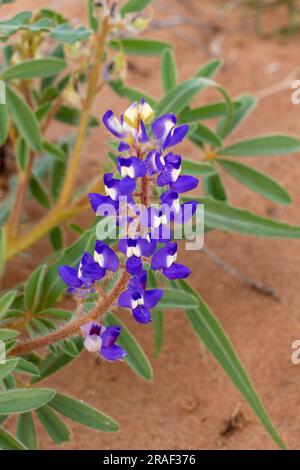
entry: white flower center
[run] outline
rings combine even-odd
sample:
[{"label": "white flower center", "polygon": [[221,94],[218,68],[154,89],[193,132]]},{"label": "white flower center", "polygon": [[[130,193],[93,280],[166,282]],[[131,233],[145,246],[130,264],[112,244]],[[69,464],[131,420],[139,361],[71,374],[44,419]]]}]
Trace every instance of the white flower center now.
[{"label": "white flower center", "polygon": [[102,342],[101,337],[95,334],[86,336],[84,342],[84,347],[90,352],[98,352],[100,349],[102,345]]},{"label": "white flower center", "polygon": [[126,254],[126,255],[128,258],[134,256],[141,257],[141,250],[139,246],[134,246],[136,247],[127,247]]},{"label": "white flower center", "polygon": [[135,309],[136,308],[140,305],[144,305],[144,300],[142,296],[141,298],[140,298],[136,300],[132,300],[132,309]]},{"label": "white flower center", "polygon": [[110,197],[112,198],[110,199],[117,200],[117,195],[118,197],[117,190],[114,188],[109,188],[106,186],[104,186],[105,192],[106,195]]},{"label": "white flower center", "polygon": [[97,251],[94,251],[94,261],[99,264],[100,267],[103,267],[104,263],[104,257],[102,253],[98,253]]},{"label": "white flower center", "polygon": [[179,176],[181,171],[181,167],[177,168],[179,169],[172,169],[170,173],[171,174],[171,178],[172,182],[178,181],[177,180]]},{"label": "white flower center", "polygon": [[166,260],[166,267],[169,268],[177,259],[177,252],[173,255],[167,255]]}]

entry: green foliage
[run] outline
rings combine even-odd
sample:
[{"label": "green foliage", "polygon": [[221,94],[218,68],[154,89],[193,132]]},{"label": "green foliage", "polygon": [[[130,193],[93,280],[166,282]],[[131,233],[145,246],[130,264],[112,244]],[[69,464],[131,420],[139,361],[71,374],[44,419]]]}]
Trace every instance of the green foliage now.
[{"label": "green foliage", "polygon": [[36,117],[32,111],[20,95],[15,92],[11,87],[7,85],[6,88],[6,94],[8,110],[12,117],[13,121],[18,129],[20,134],[34,151],[39,152],[42,150],[42,140],[39,126]]},{"label": "green foliage", "polygon": [[38,59],[28,60],[18,64],[12,66],[6,69],[2,74],[2,80],[14,80],[18,79],[25,80],[44,77],[55,76],[59,73],[66,67],[66,63],[62,60],[57,58],[51,57],[46,58],[48,59]]},{"label": "green foliage", "polygon": [[32,413],[28,412],[22,414],[19,416],[17,432],[17,437],[20,442],[22,442],[27,449],[35,450],[37,447],[37,439],[34,421],[33,420]]},{"label": "green foliage", "polygon": [[198,308],[191,307],[186,310],[186,314],[191,323],[194,330],[201,340],[219,363],[223,369],[228,375],[234,384],[241,392],[261,421],[265,428],[281,448],[285,447],[279,435],[273,426],[253,385],[228,338],[224,332],[221,325],[202,299],[184,280],[180,280],[177,285],[185,292],[192,293],[198,298]]},{"label": "green foliage", "polygon": [[125,4],[121,9],[121,14],[124,16],[129,13],[134,13],[139,12],[145,9],[152,1],[153,0],[130,0],[125,3]]},{"label": "green foliage", "polygon": [[171,45],[167,43],[156,40],[144,39],[137,39],[128,38],[124,39],[119,39],[110,41],[109,46],[113,49],[118,50],[122,50],[126,54],[131,55],[152,56],[161,55],[166,49],[170,49]]},{"label": "green foliage", "polygon": [[[300,151],[300,140],[294,136],[284,135],[255,136],[241,141],[226,140],[251,114],[256,104],[254,98],[246,93],[233,99],[214,77],[222,65],[219,60],[212,60],[200,68],[187,80],[179,82],[175,56],[170,43],[137,37],[112,28],[103,54],[99,75],[116,95],[130,101],[137,101],[143,98],[154,108],[156,114],[175,113],[179,123],[190,123],[188,138],[197,158],[182,158],[182,171],[200,178],[204,195],[194,197],[205,206],[205,228],[258,236],[300,239],[300,227],[267,218],[231,204],[222,177],[223,171],[227,172],[239,183],[275,203],[288,204],[292,201],[286,189],[269,176],[238,161],[235,157],[286,155]],[[82,90],[88,89],[95,45],[103,22],[92,0],[87,0],[88,26],[80,25],[74,27],[68,19],[55,10],[44,8],[34,17],[31,12],[23,12],[8,20],[0,21],[0,40],[4,42],[1,78],[6,81],[6,104],[0,104],[0,145],[3,152],[13,144],[19,176],[10,177],[8,198],[0,205],[0,223],[5,222],[13,206],[16,188],[24,175],[29,174],[27,190],[24,199],[30,194],[42,207],[44,213],[51,214],[60,198],[78,135],[88,136],[92,128],[100,126],[102,109],[95,111],[95,116],[83,113],[88,102],[82,98]],[[72,224],[76,238],[72,245],[66,245],[61,225],[61,219],[51,224],[47,233],[53,252],[22,284],[0,296],[0,340],[4,341],[8,358],[0,367],[0,424],[11,414],[19,414],[16,439],[0,426],[0,449],[36,449],[37,441],[34,419],[38,419],[55,444],[69,441],[71,434],[63,417],[102,432],[117,432],[118,424],[101,412],[73,398],[58,394],[53,390],[35,387],[39,381],[59,372],[81,354],[83,343],[81,337],[69,337],[49,345],[45,355],[40,356],[34,352],[16,358],[13,349],[18,340],[19,330],[33,338],[46,335],[74,319],[76,313],[72,307],[67,311],[63,306],[64,284],[56,273],[60,265],[77,265],[84,251],[92,251],[96,237],[94,225],[83,231],[84,223]],[[269,433],[280,446],[285,447],[272,424],[242,364],[220,324],[198,293],[183,281],[162,285],[165,294],[153,312],[154,352],[157,357],[163,347],[165,310],[177,308],[185,311],[195,333],[213,355],[249,404]],[[133,62],[134,56],[152,57],[160,66],[163,97],[150,96],[144,90],[127,86],[124,73],[126,66],[107,79],[105,72],[111,65],[111,57],[125,63],[128,55]],[[141,345],[116,315],[107,311],[104,320],[106,325],[119,325],[123,328],[117,343],[128,352],[124,362],[140,377],[151,382],[153,376],[152,367]],[[130,21],[150,5],[151,0],[128,0],[121,8],[122,24]],[[0,228],[0,272],[4,267],[7,254],[6,227]],[[47,130],[53,120],[63,125],[64,141],[56,141]],[[91,189],[76,188],[69,201],[72,210]],[[211,102],[201,101],[201,93],[207,89],[218,90],[222,99]],[[99,300],[96,292],[94,297],[86,299],[84,306],[85,315]],[[149,273],[150,288],[157,288],[162,281]],[[20,375],[31,381],[31,388],[20,388]],[[45,44],[49,44],[49,37],[54,44],[48,55],[44,54]],[[119,279],[117,272],[105,289],[109,290]],[[26,39],[37,45],[35,50],[26,50]],[[88,121],[85,129],[81,129],[82,116]],[[117,154],[116,148],[109,155],[114,162]],[[108,221],[103,217],[103,230]],[[100,222],[98,237],[102,238]],[[24,216],[29,233],[31,228]],[[20,49],[24,55],[17,56]],[[182,197],[182,202],[191,199]]]},{"label": "green foliage", "polygon": [[12,413],[22,413],[34,410],[40,407],[49,402],[54,398],[55,394],[55,390],[47,389],[16,389],[4,392],[0,394],[0,415],[4,415]]},{"label": "green foliage", "polygon": [[55,398],[50,402],[50,406],[63,415],[76,422],[80,424],[102,432],[117,432],[119,428],[117,423],[113,420],[100,412],[94,408],[89,406],[82,402],[70,397],[59,394],[56,394]]},{"label": "green foliage", "polygon": [[141,377],[147,380],[152,380],[153,376],[152,368],[144,352],[141,347],[137,341],[129,331],[125,325],[120,321],[118,317],[110,313],[106,313],[104,321],[106,325],[120,325],[122,329],[120,336],[118,340],[118,344],[126,350],[127,354],[125,358],[125,362],[132,368],[135,373]]}]

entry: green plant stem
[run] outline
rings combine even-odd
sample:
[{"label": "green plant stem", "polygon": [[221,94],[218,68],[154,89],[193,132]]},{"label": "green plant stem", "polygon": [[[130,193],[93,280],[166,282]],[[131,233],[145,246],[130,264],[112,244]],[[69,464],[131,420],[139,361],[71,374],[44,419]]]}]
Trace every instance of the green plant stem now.
[{"label": "green plant stem", "polygon": [[35,155],[31,150],[28,163],[25,170],[20,172],[16,191],[16,195],[12,209],[7,224],[7,232],[8,238],[14,239],[18,236],[20,228],[21,222],[22,212],[28,186],[28,181],[29,181],[32,170]]},{"label": "green plant stem", "polygon": [[85,140],[92,105],[98,89],[98,84],[106,38],[110,28],[108,18],[104,18],[102,24],[100,32],[95,37],[96,46],[93,64],[89,78],[87,92],[82,111],[76,140],[68,164],[67,172],[62,190],[61,195],[56,206],[51,209],[47,215],[32,228],[23,234],[17,236],[16,231],[11,229],[11,227],[16,227],[21,213],[20,208],[25,197],[27,187],[28,173],[21,178],[14,207],[5,231],[6,235],[6,260],[26,249],[45,235],[53,228],[68,218],[82,211],[84,206],[76,204],[70,207],[69,203],[73,190],[77,171]]},{"label": "green plant stem", "polygon": [[78,335],[80,331],[80,327],[91,321],[99,320],[102,315],[108,310],[125,288],[130,276],[127,272],[123,270],[120,280],[117,284],[102,300],[100,304],[87,315],[79,315],[76,319],[57,330],[47,335],[40,337],[18,344],[11,352],[12,355],[20,356],[31,351],[39,349],[69,337]]},{"label": "green plant stem", "polygon": [[59,207],[65,205],[68,201],[72,193],[74,185],[79,162],[84,144],[89,121],[91,108],[97,91],[100,71],[102,62],[102,58],[106,39],[109,29],[109,25],[108,18],[104,18],[100,33],[95,36],[96,42],[96,48],[93,66],[90,73],[87,93],[84,102],[76,140],[74,146],[73,151],[68,163],[68,169],[61,194],[58,203]]}]

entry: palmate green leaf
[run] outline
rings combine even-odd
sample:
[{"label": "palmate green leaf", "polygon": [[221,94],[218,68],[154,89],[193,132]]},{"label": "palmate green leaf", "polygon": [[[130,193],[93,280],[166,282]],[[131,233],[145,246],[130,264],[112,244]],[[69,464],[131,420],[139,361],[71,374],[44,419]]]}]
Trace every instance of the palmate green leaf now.
[{"label": "palmate green leaf", "polygon": [[193,143],[198,144],[202,147],[204,143],[211,145],[213,147],[220,147],[222,146],[222,142],[217,134],[216,134],[210,129],[206,126],[202,124],[198,123],[196,128],[193,132],[189,134],[189,137]]},{"label": "palmate green leaf", "polygon": [[8,109],[12,117],[14,123],[18,129],[21,136],[25,139],[28,144],[34,151],[39,152],[42,150],[42,142],[41,135],[37,119],[35,115],[29,107],[21,97],[7,84],[6,87],[6,96]]},{"label": "palmate green leaf", "polygon": [[7,359],[5,363],[3,364],[0,363],[0,380],[4,379],[4,378],[12,372],[16,367],[18,363],[18,359]]},{"label": "palmate green leaf", "polygon": [[3,379],[3,383],[5,387],[6,390],[14,390],[16,387],[16,383],[12,375],[9,375]]},{"label": "palmate green leaf", "polygon": [[71,433],[69,429],[65,424],[51,408],[49,405],[46,405],[36,410],[38,417],[46,431],[50,437],[55,443],[59,445],[69,440],[71,436]]},{"label": "palmate green leaf", "polygon": [[43,184],[43,182],[36,174],[32,173],[29,183],[29,187],[31,194],[41,206],[49,210],[51,206],[47,192]]},{"label": "palmate green leaf", "polygon": [[17,142],[16,149],[16,153],[17,161],[19,168],[21,171],[25,171],[26,168],[28,163],[29,157],[29,150],[28,145],[24,138],[20,137],[19,137]]},{"label": "palmate green leaf", "polygon": [[222,201],[227,201],[227,197],[226,193],[225,188],[219,174],[215,173],[216,174],[207,177],[204,181],[204,186],[205,194],[206,194],[217,200]]},{"label": "palmate green leaf", "polygon": [[128,13],[139,12],[144,10],[152,1],[153,0],[128,0],[123,6],[120,11],[121,11],[121,15],[124,16]]},{"label": "palmate green leaf", "polygon": [[42,299],[41,299],[43,291],[43,286],[45,278],[47,271],[47,265],[41,265],[33,272],[26,283],[25,288],[25,293],[24,297],[25,301],[25,305],[28,311],[34,313],[38,310],[39,305]]},{"label": "palmate green leaf", "polygon": [[8,134],[8,114],[7,105],[0,102],[0,146],[2,146],[5,142],[7,138]]},{"label": "palmate green leaf", "polygon": [[70,397],[59,394],[56,394],[55,398],[49,403],[50,406],[60,413],[72,420],[80,424],[102,432],[117,432],[119,428],[118,424],[113,420],[96,409],[80,401]]},{"label": "palmate green leaf", "polygon": [[40,375],[40,373],[38,367],[34,364],[28,360],[26,360],[23,358],[19,358],[18,361],[17,365],[15,368],[15,372],[18,372],[23,374],[27,374],[39,377]]},{"label": "palmate green leaf", "polygon": [[291,203],[291,198],[287,191],[276,181],[263,173],[241,163],[223,159],[217,159],[217,161],[227,172],[241,183],[270,200],[285,205]]},{"label": "palmate green leaf", "polygon": [[4,428],[0,427],[0,449],[3,450],[27,450],[25,446],[19,441],[15,438],[7,431]]},{"label": "palmate green leaf", "polygon": [[66,17],[56,10],[49,8],[42,8],[39,12],[39,16],[40,14],[43,18],[47,18],[50,19],[56,24],[63,24],[67,22],[67,21]]},{"label": "palmate green leaf", "polygon": [[60,321],[63,321],[70,320],[75,312],[67,310],[53,308],[49,308],[39,312],[39,316],[48,318]]},{"label": "palmate green leaf", "polygon": [[2,74],[2,80],[12,80],[16,79],[25,80],[46,77],[56,75],[62,71],[66,67],[66,63],[64,60],[52,57],[50,57],[43,59],[35,59],[24,61],[18,64],[13,65],[5,70]]},{"label": "palmate green leaf", "polygon": [[167,49],[162,53],[161,66],[161,70],[162,86],[164,93],[167,93],[177,86],[177,74],[175,58],[174,54],[171,50]]},{"label": "palmate green leaf", "polygon": [[260,156],[283,155],[287,153],[293,153],[300,150],[300,140],[292,136],[286,135],[266,135],[244,140],[233,144],[218,151],[221,155],[236,156],[240,157],[245,156]]},{"label": "palmate green leaf", "polygon": [[20,415],[18,420],[17,435],[18,440],[23,443],[25,447],[31,450],[35,450],[37,447],[37,439],[34,421],[31,413],[27,412]]},{"label": "palmate green leaf", "polygon": [[65,291],[66,287],[58,275],[58,267],[62,265],[69,265],[76,266],[81,258],[84,251],[89,251],[94,247],[95,239],[95,229],[93,228],[88,230],[71,246],[64,250],[60,258],[53,264],[49,267],[46,275],[43,289],[43,293],[41,305],[41,309],[45,309],[53,306],[61,294]]},{"label": "palmate green leaf", "polygon": [[8,341],[14,340],[20,334],[18,331],[10,329],[2,328],[0,330],[0,340],[5,342]]},{"label": "palmate green leaf", "polygon": [[44,378],[49,376],[55,373],[72,361],[74,358],[61,352],[60,355],[56,355],[52,353],[49,354],[42,362],[39,366],[40,377],[35,377],[32,379],[32,383],[36,383]]},{"label": "palmate green leaf", "polygon": [[110,86],[114,91],[116,93],[120,96],[124,97],[131,101],[140,101],[143,97],[147,103],[152,107],[154,108],[157,104],[157,103],[154,98],[153,98],[142,91],[137,89],[126,87],[121,80],[116,80],[114,81],[110,81],[109,84]]},{"label": "palmate green leaf", "polygon": [[44,141],[43,144],[43,148],[46,154],[48,154],[57,159],[65,162],[67,159],[67,155],[65,151],[60,146],[55,143],[48,141]]},{"label": "palmate green leaf", "polygon": [[[188,123],[197,121],[201,120],[212,119],[227,116],[228,108],[225,102],[216,102],[193,109],[187,108],[181,112],[179,117],[180,123]],[[233,108],[235,112],[241,105],[239,102],[233,102]]]},{"label": "palmate green leaf", "polygon": [[201,77],[212,78],[219,70],[222,66],[222,61],[215,59],[213,59],[205,64],[199,69],[195,75],[195,77]]},{"label": "palmate green leaf", "polygon": [[209,163],[197,162],[189,160],[183,159],[182,162],[182,172],[188,174],[196,176],[208,176],[212,175],[216,173],[216,168],[215,170],[214,166]]},{"label": "palmate green leaf", "polygon": [[217,130],[218,134],[223,136],[223,139],[230,134],[238,126],[244,121],[256,106],[256,102],[255,98],[248,94],[244,94],[237,97],[236,99],[239,103],[239,108],[234,110],[233,118],[231,123],[225,130],[226,121],[223,117],[219,122]]},{"label": "palmate green leaf", "polygon": [[247,401],[267,431],[274,440],[281,448],[285,448],[285,446],[273,425],[265,409],[263,404],[252,383],[247,373],[237,355],[229,339],[225,333],[221,325],[200,296],[183,280],[177,282],[183,291],[191,293],[198,296],[199,303],[199,307],[195,309],[187,309],[186,314],[191,323],[194,330],[201,340],[212,354]]},{"label": "palmate green leaf", "polygon": [[155,309],[152,313],[152,322],[154,333],[154,341],[155,345],[154,354],[155,357],[158,357],[161,351],[163,346],[164,334],[164,313],[163,311],[159,309]]},{"label": "palmate green leaf", "polygon": [[12,413],[22,413],[34,410],[44,405],[54,398],[56,391],[49,389],[15,389],[4,392],[0,394],[0,415],[4,415]]},{"label": "palmate green leaf", "polygon": [[84,26],[82,26],[77,28],[73,28],[69,23],[64,23],[59,25],[52,29],[51,33],[51,37],[55,40],[63,43],[72,44],[78,41],[84,41],[88,39],[93,32]]},{"label": "palmate green leaf", "polygon": [[137,341],[132,335],[126,327],[116,316],[111,313],[107,313],[104,318],[104,322],[106,326],[115,325],[121,326],[122,330],[117,342],[117,344],[124,348],[127,354],[124,360],[132,369],[136,374],[143,378],[147,380],[152,380],[153,376],[153,373],[151,365],[143,350],[140,345]]},{"label": "palmate green leaf", "polygon": [[55,251],[59,251],[63,249],[64,245],[64,239],[63,232],[61,228],[57,226],[58,227],[53,228],[49,233],[49,239],[53,250]]},{"label": "palmate green leaf", "polygon": [[64,182],[67,166],[67,160],[63,161],[64,160],[55,159],[52,164],[51,185],[50,190],[51,188],[51,193],[52,199],[55,203],[58,199]]},{"label": "palmate green leaf", "polygon": [[0,296],[0,319],[3,318],[11,306],[17,294],[17,292],[15,289],[14,291],[10,291]]},{"label": "palmate green leaf", "polygon": [[152,56],[161,55],[166,49],[170,49],[172,46],[168,43],[156,40],[148,39],[125,38],[123,39],[116,39],[109,42],[110,47],[115,50],[122,50],[125,54],[130,55]]},{"label": "palmate green leaf", "polygon": [[163,291],[163,295],[160,301],[157,306],[158,308],[165,309],[177,308],[180,309],[193,308],[198,306],[198,300],[196,296],[187,292],[178,291],[178,289],[168,288],[164,287]]},{"label": "palmate green leaf", "polygon": [[35,33],[43,31],[49,31],[52,26],[53,23],[52,23],[51,19],[44,18],[32,23],[23,24],[22,29],[24,29],[33,33]]},{"label": "palmate green leaf", "polygon": [[94,0],[88,0],[87,3],[87,14],[89,22],[89,26],[91,27],[94,32],[97,32],[99,27],[99,20],[94,14]]},{"label": "palmate green leaf", "polygon": [[157,115],[161,115],[166,113],[171,112],[175,114],[179,114],[188,105],[192,99],[198,92],[206,87],[213,86],[214,82],[208,79],[204,78],[195,78],[190,80],[183,82],[178,85],[165,95],[163,99],[157,104],[156,111]]},{"label": "palmate green leaf", "polygon": [[240,209],[221,201],[205,198],[192,197],[195,199],[204,204],[205,216],[205,224],[210,227],[225,231],[249,234],[257,236],[280,238],[300,239],[300,226],[293,226],[286,223],[273,220],[269,218],[263,217],[249,211]]},{"label": "palmate green leaf", "polygon": [[[56,112],[55,119],[58,121],[71,126],[78,126],[80,120],[81,112],[78,108],[73,107],[63,105],[65,106],[61,106],[57,113]],[[92,127],[96,127],[100,124],[97,118],[93,116],[91,116],[89,122],[89,126]]]},{"label": "palmate green leaf", "polygon": [[188,106],[195,95],[202,90],[208,87],[212,87],[219,91],[224,98],[227,107],[226,128],[231,124],[233,109],[232,101],[225,89],[216,82],[208,78],[202,77],[197,77],[183,82],[168,92],[162,100],[157,104],[156,111],[157,115],[165,114],[170,112],[175,114],[179,114]]},{"label": "palmate green leaf", "polygon": [[8,20],[0,21],[0,35],[11,35],[15,33],[20,29],[23,24],[31,18],[32,14],[32,13],[28,11],[24,11],[24,12],[19,13],[12,18]]}]

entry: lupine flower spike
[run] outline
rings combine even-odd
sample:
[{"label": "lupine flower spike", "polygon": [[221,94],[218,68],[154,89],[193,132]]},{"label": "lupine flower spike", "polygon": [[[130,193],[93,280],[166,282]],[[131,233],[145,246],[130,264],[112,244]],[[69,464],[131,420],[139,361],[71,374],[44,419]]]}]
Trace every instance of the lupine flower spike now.
[{"label": "lupine flower spike", "polygon": [[[82,297],[96,290],[98,282],[104,280],[108,271],[117,272],[123,265],[129,279],[126,287],[117,300],[117,306],[130,310],[135,320],[143,324],[151,322],[151,311],[159,302],[163,295],[163,289],[147,289],[147,269],[160,273],[170,280],[185,278],[190,275],[190,269],[177,261],[178,246],[172,239],[171,224],[183,224],[191,219],[197,208],[197,202],[192,200],[181,204],[180,195],[196,188],[199,182],[195,177],[181,174],[181,156],[170,150],[182,141],[189,131],[188,125],[177,125],[176,115],[169,113],[154,119],[154,112],[148,103],[142,100],[132,104],[119,119],[110,109],[103,115],[103,123],[113,136],[119,140],[118,150],[119,154],[116,159],[116,172],[103,175],[105,195],[94,193],[89,194],[91,206],[95,213],[103,216],[103,208],[109,205],[116,218],[116,223],[120,226],[121,216],[120,199],[126,198],[126,206],[128,210],[128,220],[124,234],[120,230],[118,248],[119,255],[103,241],[97,240],[95,246],[93,255],[85,252],[78,267],[62,266],[58,272],[68,287],[68,291]],[[81,328],[84,335],[84,346],[88,351],[97,352],[105,359],[112,361],[124,358],[126,352],[116,343],[121,332],[120,326],[105,327],[99,323],[88,323]]]}]

